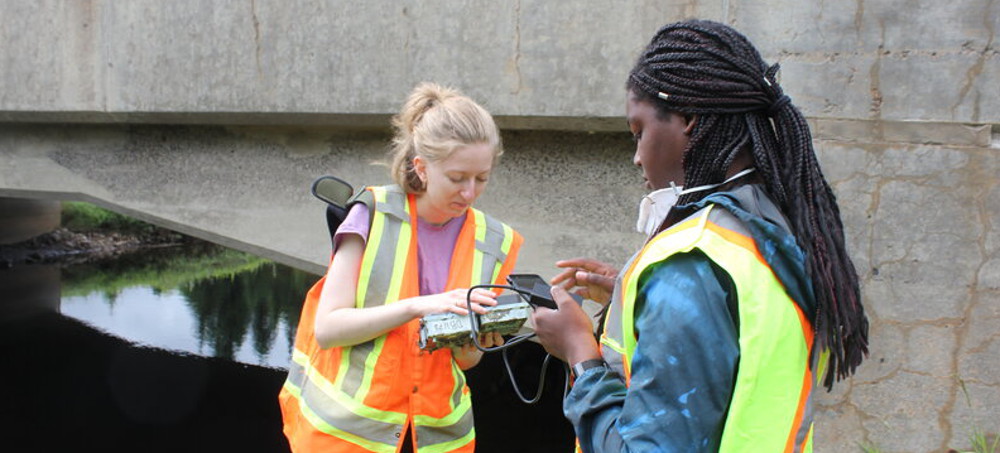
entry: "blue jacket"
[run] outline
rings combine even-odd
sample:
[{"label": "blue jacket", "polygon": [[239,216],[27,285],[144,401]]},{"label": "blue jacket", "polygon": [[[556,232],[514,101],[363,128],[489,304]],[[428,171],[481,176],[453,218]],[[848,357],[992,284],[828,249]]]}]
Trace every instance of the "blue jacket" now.
[{"label": "blue jacket", "polygon": [[[587,452],[669,451],[686,452],[717,451],[735,383],[735,375],[739,359],[737,301],[732,281],[727,273],[701,253],[695,250],[689,253],[678,254],[650,267],[640,277],[635,312],[636,331],[641,333],[631,365],[631,388],[627,387],[619,375],[607,368],[592,368],[578,377],[564,404],[565,415],[574,424],[581,446]],[[805,269],[805,255],[796,242],[781,214],[758,185],[743,185],[730,192],[715,193],[696,203],[675,208],[693,213],[710,203],[730,211],[748,227],[761,254],[778,277],[793,300],[801,301],[803,313],[814,316],[812,286]]]}]

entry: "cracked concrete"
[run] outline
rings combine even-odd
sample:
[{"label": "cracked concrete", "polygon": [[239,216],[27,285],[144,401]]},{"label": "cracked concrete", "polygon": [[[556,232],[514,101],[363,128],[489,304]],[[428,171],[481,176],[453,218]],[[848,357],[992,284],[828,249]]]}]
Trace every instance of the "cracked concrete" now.
[{"label": "cracked concrete", "polygon": [[865,304],[872,321],[870,358],[850,382],[821,397],[816,443],[818,451],[858,451],[858,444],[877,445],[882,451],[927,452],[969,447],[969,436],[974,428],[997,433],[997,391],[1000,386],[1000,316],[1000,301],[996,285],[998,242],[993,228],[1000,206],[997,176],[1000,164],[996,151],[986,146],[939,146],[915,143],[853,144],[820,140],[819,149],[824,170],[838,192],[853,257],[862,281]]}]

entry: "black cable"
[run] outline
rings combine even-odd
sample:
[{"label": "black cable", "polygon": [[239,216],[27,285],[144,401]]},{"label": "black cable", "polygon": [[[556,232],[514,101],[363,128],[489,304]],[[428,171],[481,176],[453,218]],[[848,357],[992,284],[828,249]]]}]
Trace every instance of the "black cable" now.
[{"label": "black cable", "polygon": [[[535,337],[535,333],[519,335],[507,340],[502,345],[486,348],[478,342],[479,332],[474,313],[471,307],[471,297],[473,290],[481,288],[486,289],[495,289],[499,288],[516,292],[524,302],[529,303],[531,295],[515,287],[507,285],[476,285],[468,289],[466,300],[467,315],[470,323],[470,335],[472,343],[476,348],[484,353],[488,352],[501,351],[506,371],[516,394],[520,400],[526,404],[534,404],[540,400],[544,390],[544,380],[546,375],[548,364],[552,356],[547,352],[543,360],[539,377],[538,386],[535,396],[530,399],[524,397],[517,383],[510,365],[507,353],[508,348]],[[564,397],[569,392],[569,367],[564,363],[564,370],[566,377],[564,384]]]}]

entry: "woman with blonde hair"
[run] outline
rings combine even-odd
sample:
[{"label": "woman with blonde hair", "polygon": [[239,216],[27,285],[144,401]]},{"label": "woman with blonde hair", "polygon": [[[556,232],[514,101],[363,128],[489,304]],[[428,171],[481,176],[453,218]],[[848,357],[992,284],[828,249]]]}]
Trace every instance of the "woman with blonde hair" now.
[{"label": "woman with blonde hair", "polygon": [[[473,346],[422,351],[418,347],[419,320],[425,315],[448,312],[466,316],[468,288],[481,284],[502,284],[513,269],[522,238],[514,229],[472,207],[485,188],[502,151],[499,131],[491,115],[474,101],[455,90],[426,82],[416,87],[393,120],[395,131],[391,160],[392,185],[366,188],[372,195],[373,205],[355,204],[336,233],[334,255],[326,275],[311,290],[304,305],[288,380],[280,395],[286,434],[294,451],[473,451],[475,446],[471,401],[463,371],[477,365],[483,353]],[[479,314],[496,304],[495,293],[478,288],[471,293],[471,309]],[[479,341],[486,347],[501,344],[502,336],[486,333]]]}]

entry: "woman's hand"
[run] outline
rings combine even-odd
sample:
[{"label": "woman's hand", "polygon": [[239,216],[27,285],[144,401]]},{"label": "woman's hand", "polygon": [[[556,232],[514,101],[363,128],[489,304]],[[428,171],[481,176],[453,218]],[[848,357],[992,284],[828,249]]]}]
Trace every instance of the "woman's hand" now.
[{"label": "woman's hand", "polygon": [[601,357],[596,340],[593,333],[593,327],[590,318],[569,294],[561,286],[552,286],[551,294],[558,306],[558,310],[539,307],[532,312],[532,319],[537,337],[547,352],[569,364],[574,364],[582,361]]},{"label": "woman's hand", "polygon": [[[419,318],[429,314],[450,312],[465,316],[468,312],[469,305],[467,301],[468,289],[456,289],[442,293],[412,298],[409,304],[414,318]],[[478,314],[485,314],[488,307],[495,306],[497,302],[494,293],[486,289],[478,288],[473,290],[470,298],[472,311]]]},{"label": "woman's hand", "polygon": [[[483,355],[483,351],[481,351],[471,342],[457,348],[451,348],[453,356],[460,369],[465,370],[469,369],[478,364]],[[481,347],[488,348],[495,347],[504,344],[504,339],[498,332],[489,332],[479,335],[478,340]]]},{"label": "woman's hand", "polygon": [[590,258],[574,258],[555,262],[558,267],[567,269],[551,279],[550,284],[561,286],[565,289],[586,298],[605,305],[610,301],[618,270],[610,265]]}]

